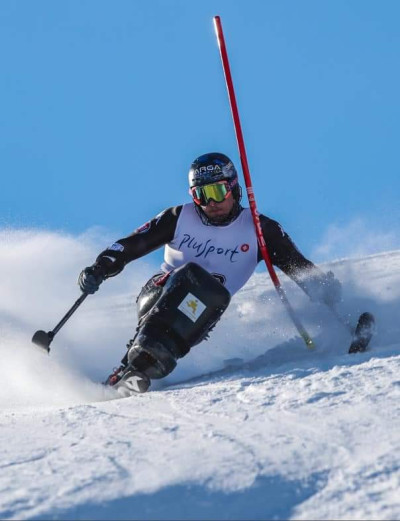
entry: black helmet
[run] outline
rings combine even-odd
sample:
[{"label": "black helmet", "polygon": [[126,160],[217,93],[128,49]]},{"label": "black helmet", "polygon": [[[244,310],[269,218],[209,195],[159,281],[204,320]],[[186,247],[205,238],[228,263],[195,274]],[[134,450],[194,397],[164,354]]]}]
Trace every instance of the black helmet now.
[{"label": "black helmet", "polygon": [[[204,224],[209,224],[221,226],[227,225],[235,219],[240,213],[242,209],[240,204],[241,198],[241,189],[238,182],[238,174],[231,160],[225,155],[221,153],[209,153],[200,156],[192,162],[189,172],[189,184],[190,190],[196,209]],[[197,192],[196,187],[201,187],[207,185],[221,182],[225,181],[228,189],[232,194],[234,201],[234,205],[229,215],[223,220],[219,219],[213,221],[207,217],[201,207],[201,197],[197,198],[195,194]]]},{"label": "black helmet", "polygon": [[232,187],[237,184],[238,180],[237,172],[231,160],[225,155],[221,153],[209,153],[200,156],[194,160],[189,171],[189,184],[190,188],[200,186],[225,180],[229,182]]}]

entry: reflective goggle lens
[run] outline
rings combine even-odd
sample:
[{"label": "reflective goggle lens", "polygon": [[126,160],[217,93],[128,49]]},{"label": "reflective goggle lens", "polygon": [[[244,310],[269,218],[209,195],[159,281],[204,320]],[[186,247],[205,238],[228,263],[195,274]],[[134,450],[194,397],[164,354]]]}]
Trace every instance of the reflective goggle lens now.
[{"label": "reflective goggle lens", "polygon": [[230,192],[231,191],[229,185],[225,182],[221,182],[197,187],[192,188],[192,195],[194,200],[197,204],[206,205],[211,199],[218,203],[226,199]]}]

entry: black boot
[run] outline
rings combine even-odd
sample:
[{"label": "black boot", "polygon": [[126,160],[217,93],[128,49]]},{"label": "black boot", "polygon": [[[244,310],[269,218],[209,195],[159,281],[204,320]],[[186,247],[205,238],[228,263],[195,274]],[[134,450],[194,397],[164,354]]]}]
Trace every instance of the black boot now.
[{"label": "black boot", "polygon": [[105,385],[111,386],[118,391],[118,393],[125,397],[135,394],[145,393],[150,388],[150,379],[145,374],[138,371],[130,365],[126,366],[122,365],[120,367],[115,369],[113,373],[106,379]]}]

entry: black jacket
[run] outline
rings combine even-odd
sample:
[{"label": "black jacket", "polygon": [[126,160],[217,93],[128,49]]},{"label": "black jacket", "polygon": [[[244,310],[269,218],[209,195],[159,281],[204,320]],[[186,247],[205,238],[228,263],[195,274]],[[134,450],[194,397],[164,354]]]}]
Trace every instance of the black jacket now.
[{"label": "black jacket", "polygon": [[[104,270],[106,277],[111,277],[122,271],[126,264],[159,248],[172,241],[182,206],[182,205],[169,208],[136,230],[128,236],[119,240],[99,255],[96,261]],[[289,236],[282,228],[279,223],[261,214],[260,218],[263,234],[272,264],[280,269],[287,275],[298,283],[301,272],[317,269],[313,263],[301,254]],[[258,261],[262,261],[262,255],[259,247],[258,254]]]}]

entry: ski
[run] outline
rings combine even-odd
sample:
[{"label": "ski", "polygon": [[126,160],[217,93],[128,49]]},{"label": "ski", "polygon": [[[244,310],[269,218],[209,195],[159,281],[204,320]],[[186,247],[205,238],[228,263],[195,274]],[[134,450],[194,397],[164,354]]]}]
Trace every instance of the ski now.
[{"label": "ski", "polygon": [[361,352],[365,352],[366,349],[372,337],[375,332],[375,320],[373,315],[369,312],[365,312],[360,315],[355,331],[352,342],[349,349],[349,354]]}]

